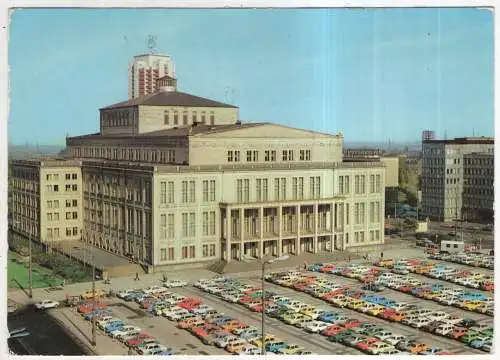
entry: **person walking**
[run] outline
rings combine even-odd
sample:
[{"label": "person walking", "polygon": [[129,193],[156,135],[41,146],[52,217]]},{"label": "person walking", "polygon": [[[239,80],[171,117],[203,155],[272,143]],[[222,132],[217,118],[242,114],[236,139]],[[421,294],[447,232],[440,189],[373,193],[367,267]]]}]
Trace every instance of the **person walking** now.
[{"label": "person walking", "polygon": [[139,280],[139,275],[137,271],[136,274],[135,280],[137,280],[135,281]]}]

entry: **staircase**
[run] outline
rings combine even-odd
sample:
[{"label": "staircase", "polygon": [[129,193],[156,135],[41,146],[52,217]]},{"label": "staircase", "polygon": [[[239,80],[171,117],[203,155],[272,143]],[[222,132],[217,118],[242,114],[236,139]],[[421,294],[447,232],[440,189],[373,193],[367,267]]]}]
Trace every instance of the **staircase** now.
[{"label": "staircase", "polygon": [[224,273],[225,267],[226,269],[227,261],[225,260],[219,260],[207,266],[206,269],[212,272],[220,274]]}]

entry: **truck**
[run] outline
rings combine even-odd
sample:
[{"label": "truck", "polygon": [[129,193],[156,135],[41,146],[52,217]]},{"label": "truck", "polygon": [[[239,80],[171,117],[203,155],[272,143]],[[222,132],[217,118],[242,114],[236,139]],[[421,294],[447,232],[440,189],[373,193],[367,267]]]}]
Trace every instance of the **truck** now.
[{"label": "truck", "polygon": [[440,246],[440,248],[441,252],[454,253],[463,253],[465,249],[465,244],[463,241],[451,240],[442,240]]}]

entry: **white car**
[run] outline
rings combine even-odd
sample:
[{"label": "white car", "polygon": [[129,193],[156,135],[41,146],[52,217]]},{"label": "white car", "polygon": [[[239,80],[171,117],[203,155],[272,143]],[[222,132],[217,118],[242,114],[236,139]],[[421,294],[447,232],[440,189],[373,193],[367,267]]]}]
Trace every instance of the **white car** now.
[{"label": "white car", "polygon": [[123,299],[124,298],[128,295],[133,292],[135,292],[136,291],[129,289],[125,289],[127,290],[122,290],[118,292],[117,292],[116,296],[119,298]]},{"label": "white car", "polygon": [[141,331],[141,328],[131,325],[125,325],[120,329],[112,331],[110,334],[113,338],[119,338],[122,336],[126,335],[128,332],[133,331]]},{"label": "white car", "polygon": [[201,304],[201,305],[191,311],[195,314],[200,315],[201,315],[207,312],[207,311],[214,310],[213,308],[205,304]]},{"label": "white car", "polygon": [[323,330],[332,324],[326,322],[314,320],[303,327],[306,331],[313,333],[318,333]]},{"label": "white car", "polygon": [[169,280],[164,282],[163,281],[163,286],[167,288],[182,287],[186,286],[189,284],[185,281],[179,280]]},{"label": "white car", "polygon": [[394,346],[399,342],[406,339],[406,337],[402,335],[393,335],[383,340],[385,342],[389,344]]},{"label": "white car", "polygon": [[107,324],[112,321],[119,320],[121,320],[120,319],[110,316],[106,316],[102,318],[97,322],[97,326],[101,329],[104,329]]},{"label": "white car", "polygon": [[55,308],[59,306],[60,304],[59,302],[52,300],[42,300],[40,301],[39,301],[34,304],[35,308],[39,310],[43,310]]},{"label": "white car", "polygon": [[149,295],[150,294],[154,294],[168,291],[168,288],[161,286],[154,285],[146,288],[143,291],[144,293]]},{"label": "white car", "polygon": [[138,349],[139,354],[145,355],[150,354],[154,351],[166,351],[169,349],[168,348],[159,344],[153,343],[152,344],[148,344],[143,347]]},{"label": "white car", "polygon": [[450,315],[445,312],[441,311],[436,311],[424,316],[427,318],[431,320],[432,321],[440,321],[448,317]]},{"label": "white car", "polygon": [[261,355],[262,353],[262,349],[258,348],[258,347],[251,344],[247,344],[249,345],[245,345],[238,353],[238,355]]}]

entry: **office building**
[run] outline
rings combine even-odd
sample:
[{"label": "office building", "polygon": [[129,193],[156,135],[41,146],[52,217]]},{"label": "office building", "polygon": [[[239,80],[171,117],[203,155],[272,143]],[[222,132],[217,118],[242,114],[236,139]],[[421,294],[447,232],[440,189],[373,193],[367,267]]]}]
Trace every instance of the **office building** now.
[{"label": "office building", "polygon": [[464,169],[463,174],[464,178],[463,193],[462,214],[463,220],[474,222],[493,222],[494,212],[494,153],[471,153],[464,155]]},{"label": "office building", "polygon": [[462,212],[463,200],[462,196],[464,188],[464,156],[469,154],[478,152],[492,154],[494,150],[494,139],[489,137],[471,137],[467,138],[457,138],[450,140],[424,140],[422,143],[422,175],[421,179],[422,199],[422,215],[435,220],[447,222],[462,218]]}]

